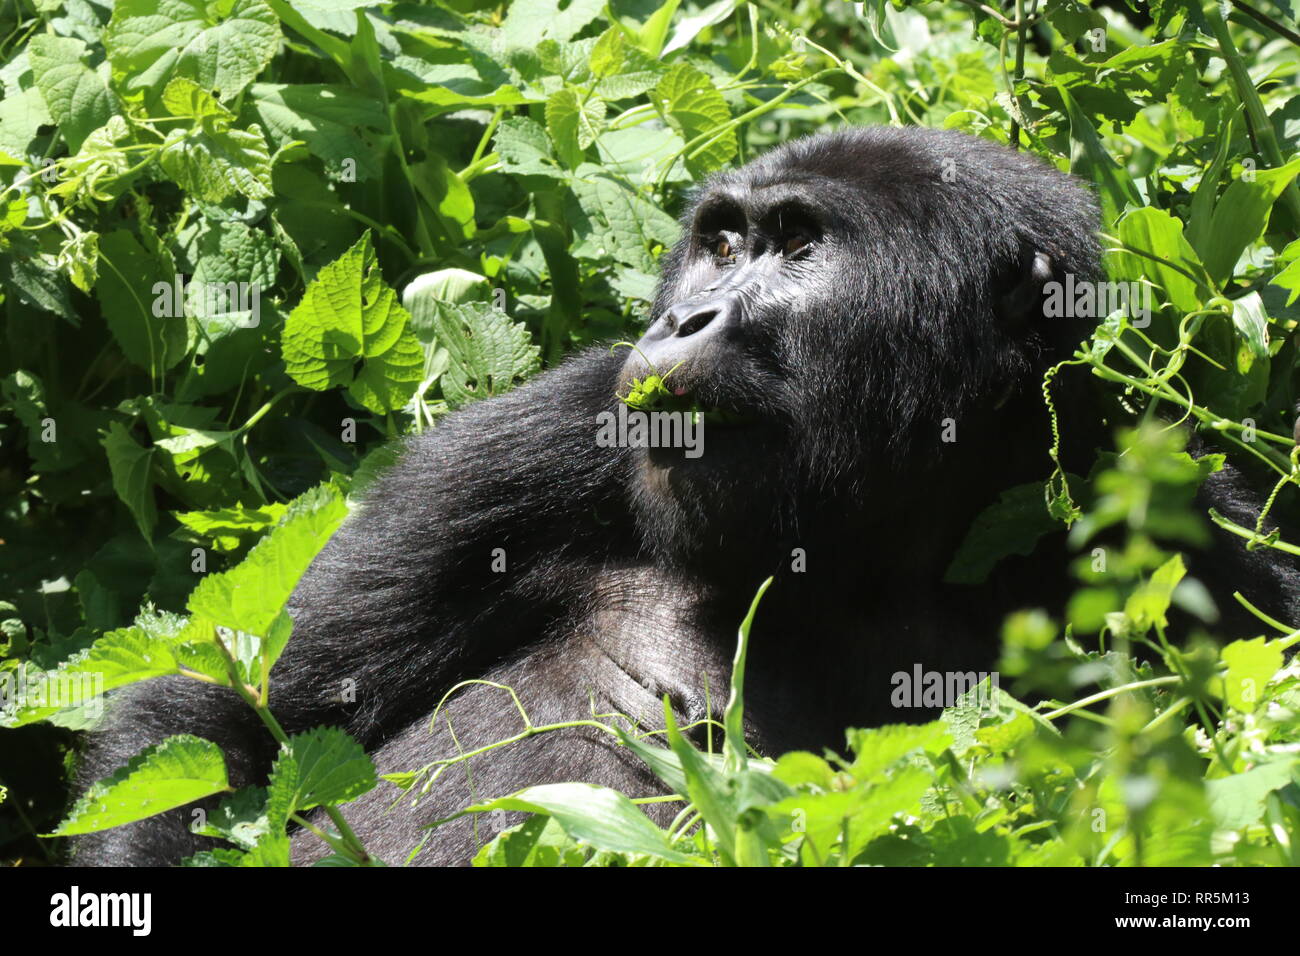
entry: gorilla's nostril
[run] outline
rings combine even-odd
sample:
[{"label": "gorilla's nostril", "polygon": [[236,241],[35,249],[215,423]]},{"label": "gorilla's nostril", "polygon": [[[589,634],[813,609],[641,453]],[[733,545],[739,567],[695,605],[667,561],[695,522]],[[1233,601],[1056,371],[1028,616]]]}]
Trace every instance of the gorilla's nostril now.
[{"label": "gorilla's nostril", "polygon": [[717,309],[709,308],[696,311],[687,317],[682,323],[676,334],[683,337],[691,335],[708,325],[717,316]]}]

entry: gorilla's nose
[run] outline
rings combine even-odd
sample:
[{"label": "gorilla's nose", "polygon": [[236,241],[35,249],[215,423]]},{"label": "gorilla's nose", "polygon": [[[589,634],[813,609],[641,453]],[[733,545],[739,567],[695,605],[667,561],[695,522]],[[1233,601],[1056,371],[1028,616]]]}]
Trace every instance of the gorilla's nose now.
[{"label": "gorilla's nose", "polygon": [[683,338],[696,334],[707,327],[714,326],[714,330],[730,326],[739,316],[739,304],[735,296],[724,296],[711,298],[702,302],[680,303],[671,307],[664,313],[663,317],[668,335]]}]

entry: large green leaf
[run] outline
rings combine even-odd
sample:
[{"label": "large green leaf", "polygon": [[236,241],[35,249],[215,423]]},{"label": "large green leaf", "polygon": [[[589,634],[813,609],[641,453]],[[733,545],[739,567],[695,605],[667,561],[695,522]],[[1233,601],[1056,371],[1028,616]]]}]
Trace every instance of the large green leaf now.
[{"label": "large green leaf", "polygon": [[279,47],[281,36],[278,18],[263,0],[118,0],[103,39],[113,70],[128,90],[161,90],[173,76],[186,76],[226,100],[241,91],[267,66]]},{"label": "large green leaf", "polygon": [[409,315],[383,280],[368,231],[344,255],[322,268],[284,324],[282,351],[288,373],[300,384],[316,390],[345,386],[357,401],[375,412],[386,413],[399,408],[413,395],[421,379],[425,356],[409,325]]},{"label": "large green leaf", "polygon": [[127,359],[153,374],[159,374],[179,362],[187,352],[189,330],[183,302],[175,294],[175,274],[169,264],[146,250],[128,230],[120,229],[101,236],[99,273],[95,288],[106,322]]},{"label": "large green leaf", "polygon": [[54,120],[72,152],[78,151],[87,135],[104,124],[116,111],[115,100],[108,88],[104,71],[87,66],[88,52],[84,43],[73,38],[43,34],[34,36],[28,48],[34,79]]},{"label": "large green leaf", "polygon": [[304,142],[313,155],[321,159],[329,176],[349,180],[347,162],[354,163],[356,181],[379,176],[381,159],[378,147],[387,136],[389,125],[381,103],[363,93],[343,85],[305,84],[255,84],[251,89],[252,105],[278,147],[296,139]]},{"label": "large green leaf", "polygon": [[304,495],[291,504],[282,521],[253,547],[243,562],[229,570],[204,576],[188,599],[187,606],[194,615],[231,629],[262,637],[269,636],[280,612],[301,576],[348,513],[343,498],[326,486]]},{"label": "large green leaf", "polygon": [[229,785],[223,755],[217,744],[189,735],[172,736],[137,755],[124,767],[109,777],[94,783],[79,800],[52,835],[67,836],[97,832],[145,818],[228,789]]}]

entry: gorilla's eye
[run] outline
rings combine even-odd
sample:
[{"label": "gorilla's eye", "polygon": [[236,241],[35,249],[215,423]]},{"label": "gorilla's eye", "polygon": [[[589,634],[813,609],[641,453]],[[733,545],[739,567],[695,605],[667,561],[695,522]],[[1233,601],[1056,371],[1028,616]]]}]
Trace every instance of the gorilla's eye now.
[{"label": "gorilla's eye", "polygon": [[791,256],[807,248],[811,242],[810,237],[804,234],[796,234],[788,236],[784,241],[783,246],[783,254],[786,256]]},{"label": "gorilla's eye", "polygon": [[704,244],[719,264],[734,262],[736,257],[736,248],[737,244],[733,239],[732,234],[718,234],[704,239]]}]

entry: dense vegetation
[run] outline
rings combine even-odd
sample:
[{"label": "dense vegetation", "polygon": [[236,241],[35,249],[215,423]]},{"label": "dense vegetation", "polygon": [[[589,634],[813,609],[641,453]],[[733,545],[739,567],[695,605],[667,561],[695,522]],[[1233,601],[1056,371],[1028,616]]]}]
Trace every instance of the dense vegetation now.
[{"label": "dense vegetation", "polygon": [[[60,842],[35,838],[107,827],[229,789],[219,748],[195,737],[173,737],[66,809],[72,734],[98,717],[99,692],[172,672],[231,686],[285,745],[268,787],[233,793],[205,827],[231,844],[197,863],[284,864],[287,824],[320,805],[338,825],[351,798],[380,783],[360,747],[337,729],[284,738],[266,704],[266,672],[291,633],[283,602],[362,484],[388,461],[387,439],[433,427],[447,411],[507,389],[586,342],[637,338],[684,193],[703,176],[800,134],[839,124],[916,124],[961,129],[1033,152],[1097,185],[1111,278],[1151,290],[1150,324],[1116,309],[1077,352],[1115,401],[1118,447],[1086,477],[1063,474],[1007,494],[972,532],[951,576],[976,583],[995,560],[1061,532],[1078,552],[1076,596],[1064,607],[1028,608],[1005,623],[1000,689],[984,688],[931,724],[848,730],[843,754],[754,759],[731,732],[719,754],[697,752],[676,729],[650,736],[615,716],[572,715],[620,736],[685,800],[675,825],[661,831],[624,795],[575,783],[486,797],[472,812],[527,809],[540,814],[486,843],[481,864],[1286,864],[1300,861],[1300,667],[1286,662],[1299,623],[1260,616],[1257,635],[1227,634],[1182,561],[1214,520],[1256,547],[1300,555],[1300,544],[1191,508],[1192,491],[1223,459],[1187,456],[1175,420],[1200,429],[1266,482],[1271,514],[1299,514],[1300,461],[1292,439],[1300,286],[1299,32],[1295,4],[1009,2],[917,3],[452,0],[428,4],[267,0],[6,0],[0,6],[0,282],[5,337],[0,366],[0,799],[0,845],[9,859],[57,860]],[[414,797],[470,755],[394,778]],[[743,699],[743,639],[726,724],[738,730]],[[332,862],[366,859],[341,825]],[[1166,616],[1174,605],[1198,624],[1174,641]],[[1121,529],[1122,549],[1095,547],[1105,529]],[[1046,479],[1055,437],[1043,435]]]}]

